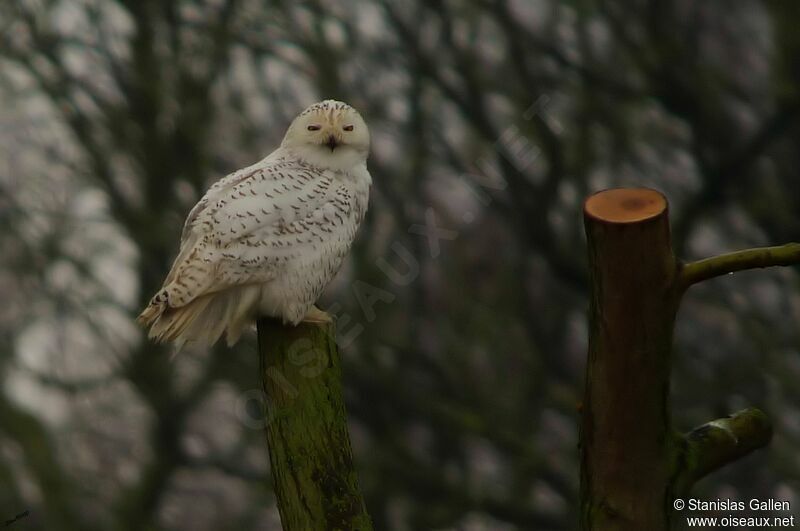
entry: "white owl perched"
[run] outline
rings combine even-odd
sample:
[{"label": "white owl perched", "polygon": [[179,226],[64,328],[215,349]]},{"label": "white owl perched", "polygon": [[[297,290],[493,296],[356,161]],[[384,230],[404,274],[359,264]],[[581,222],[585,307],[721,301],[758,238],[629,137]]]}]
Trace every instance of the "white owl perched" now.
[{"label": "white owl perched", "polygon": [[138,318],[139,323],[150,327],[149,336],[158,341],[194,342],[211,345],[225,332],[229,346],[236,342],[247,325],[259,316],[272,316],[292,324],[326,317],[314,305],[324,288],[340,268],[366,212],[371,178],[366,167],[370,138],[366,124],[356,110],[342,102],[327,100],[311,105],[292,121],[279,148],[258,163],[230,174],[214,184],[190,212],[183,229],[179,253],[163,285]]}]

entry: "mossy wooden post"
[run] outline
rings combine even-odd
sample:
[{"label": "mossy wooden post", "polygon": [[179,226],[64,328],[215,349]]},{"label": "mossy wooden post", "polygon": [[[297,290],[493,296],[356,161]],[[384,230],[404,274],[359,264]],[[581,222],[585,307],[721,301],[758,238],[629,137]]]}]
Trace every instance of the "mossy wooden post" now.
[{"label": "mossy wooden post", "polygon": [[341,364],[336,344],[333,324],[304,323],[296,327],[287,327],[274,320],[264,318],[258,322],[258,337],[262,379],[267,398],[267,441],[274,487],[282,524],[284,531],[305,531],[352,530],[371,531],[372,527],[358,483],[348,431],[342,389]]},{"label": "mossy wooden post", "polygon": [[591,286],[589,346],[581,424],[581,505],[580,524],[582,530],[664,531],[670,528],[674,498],[687,494],[693,483],[712,471],[768,443],[772,433],[769,420],[761,411],[751,408],[704,425],[684,435],[672,429],[669,410],[670,360],[674,322],[682,294],[694,283],[727,273],[757,267],[800,263],[800,244],[745,250],[684,265],[674,258],[670,236],[667,200],[655,190],[638,188],[606,190],[588,198],[583,208],[588,247]]}]

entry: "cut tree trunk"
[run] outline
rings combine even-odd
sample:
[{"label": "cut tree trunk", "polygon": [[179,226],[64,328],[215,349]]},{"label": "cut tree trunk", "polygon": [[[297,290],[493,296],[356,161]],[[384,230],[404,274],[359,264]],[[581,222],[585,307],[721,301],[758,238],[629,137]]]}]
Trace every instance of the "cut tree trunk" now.
[{"label": "cut tree trunk", "polygon": [[585,223],[588,240],[591,287],[589,352],[581,434],[583,521],[584,529],[623,529],[656,531],[667,530],[663,507],[669,496],[669,478],[670,426],[667,403],[669,386],[671,339],[677,301],[675,291],[676,266],[671,244],[666,200],[657,191],[635,189],[602,193],[591,197],[585,204]]},{"label": "cut tree trunk", "polygon": [[267,439],[274,489],[284,531],[372,531],[372,526],[358,483],[347,425],[342,389],[341,365],[332,324],[303,323],[296,327],[287,327],[274,320],[263,319],[258,322],[259,349],[263,384],[267,397]]},{"label": "cut tree trunk", "polygon": [[580,434],[581,464],[581,530],[665,531],[670,528],[674,498],[687,494],[693,483],[712,471],[768,443],[772,432],[768,417],[756,409],[748,409],[700,427],[684,435],[672,429],[669,410],[669,395],[673,328],[682,293],[694,283],[726,273],[756,267],[793,264],[800,262],[800,244],[743,251],[684,265],[675,259],[671,243],[667,201],[661,193],[646,188],[605,190],[588,198],[584,207],[591,284],[589,345]]}]

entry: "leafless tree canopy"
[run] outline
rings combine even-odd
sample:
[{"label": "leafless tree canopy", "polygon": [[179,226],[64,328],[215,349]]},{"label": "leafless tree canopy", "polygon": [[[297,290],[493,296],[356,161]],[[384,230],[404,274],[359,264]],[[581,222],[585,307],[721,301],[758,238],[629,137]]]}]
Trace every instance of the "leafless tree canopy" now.
[{"label": "leafless tree canopy", "polygon": [[[374,133],[370,168],[375,180],[370,211],[350,259],[322,302],[338,319],[356,462],[376,529],[572,529],[577,519],[577,419],[585,360],[587,284],[580,207],[587,193],[611,186],[642,185],[661,189],[671,198],[674,240],[682,257],[695,258],[743,247],[800,240],[800,36],[800,4],[794,0],[703,2],[473,0],[469,1],[7,0],[0,3],[0,353],[0,520],[26,511],[25,530],[279,529],[264,444],[255,338],[246,339],[234,350],[188,351],[170,363],[168,349],[147,342],[132,320],[164,275],[175,253],[183,217],[212,181],[265,155],[277,145],[290,119],[308,103],[328,97],[346,100],[362,112]],[[771,412],[777,432],[769,449],[699,485],[699,495],[737,498],[776,497],[800,506],[800,386],[800,280],[792,269],[719,279],[691,293],[679,317],[673,403],[680,430],[754,403]]]}]

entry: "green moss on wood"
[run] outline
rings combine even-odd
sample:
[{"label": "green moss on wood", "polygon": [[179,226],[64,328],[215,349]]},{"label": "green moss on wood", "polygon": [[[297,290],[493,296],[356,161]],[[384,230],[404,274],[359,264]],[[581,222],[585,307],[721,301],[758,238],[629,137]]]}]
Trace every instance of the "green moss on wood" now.
[{"label": "green moss on wood", "polygon": [[723,418],[706,423],[681,437],[680,450],[682,454],[675,472],[675,491],[683,497],[695,482],[723,466],[767,445],[772,438],[772,427],[771,422],[765,413],[755,408],[749,408]]},{"label": "green moss on wood", "polygon": [[287,531],[344,530],[369,531],[372,527],[358,484],[347,426],[342,390],[341,367],[333,325],[303,324],[296,327],[285,327],[273,320],[262,320],[258,322],[260,354],[264,387],[268,400],[268,421],[266,429],[273,481],[283,528]]}]

